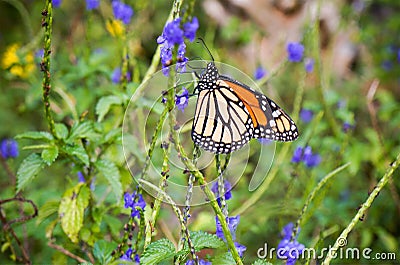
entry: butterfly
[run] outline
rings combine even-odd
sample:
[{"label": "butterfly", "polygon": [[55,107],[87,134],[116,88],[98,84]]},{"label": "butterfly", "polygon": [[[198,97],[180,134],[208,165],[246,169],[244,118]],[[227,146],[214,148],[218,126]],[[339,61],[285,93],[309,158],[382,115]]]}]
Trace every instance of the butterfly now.
[{"label": "butterfly", "polygon": [[273,101],[263,94],[244,84],[225,75],[220,75],[214,61],[208,63],[204,72],[199,77],[199,82],[195,89],[198,95],[191,135],[193,142],[198,146],[207,151],[218,154],[228,154],[241,148],[245,145],[253,138],[259,139],[264,138],[276,141],[293,141],[297,139],[299,135],[297,127],[292,119]]}]

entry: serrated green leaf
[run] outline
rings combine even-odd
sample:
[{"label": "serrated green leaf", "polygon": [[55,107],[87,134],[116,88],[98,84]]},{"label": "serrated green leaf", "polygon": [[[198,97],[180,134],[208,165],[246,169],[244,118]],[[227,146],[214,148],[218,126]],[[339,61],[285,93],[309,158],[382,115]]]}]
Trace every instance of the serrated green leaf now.
[{"label": "serrated green leaf", "polygon": [[167,239],[164,238],[157,241],[150,243],[147,247],[142,255],[140,260],[141,264],[157,264],[162,261],[165,260],[170,259],[174,257],[176,252],[175,247],[171,241]]},{"label": "serrated green leaf", "polygon": [[31,132],[26,132],[19,134],[14,138],[19,139],[28,139],[41,140],[50,141],[54,139],[54,138],[50,133],[42,131],[29,131]]},{"label": "serrated green leaf", "polygon": [[17,172],[17,193],[23,189],[38,173],[45,165],[44,161],[42,159],[38,154],[34,153],[33,153],[26,158],[24,160],[21,164]]},{"label": "serrated green leaf", "polygon": [[93,250],[93,255],[95,256],[96,260],[100,262],[102,264],[107,264],[111,259],[111,254],[114,249],[115,249],[117,244],[112,242],[109,242],[105,240],[99,240],[95,242]]},{"label": "serrated green leaf", "polygon": [[65,152],[69,154],[69,155],[76,156],[84,165],[88,166],[89,164],[89,157],[86,151],[83,147],[79,145],[72,144],[70,145],[66,145],[65,148]]},{"label": "serrated green leaf", "polygon": [[60,204],[59,210],[59,214],[61,218],[61,226],[64,232],[65,232],[72,242],[77,243],[78,241],[78,236],[79,232],[83,225],[84,210],[88,206],[90,197],[90,189],[83,183],[79,183],[74,187],[67,190],[64,194]]},{"label": "serrated green leaf", "polygon": [[225,243],[219,238],[214,234],[210,234],[203,231],[194,231],[190,233],[191,240],[197,252],[198,251],[204,248],[219,248],[225,246]]},{"label": "serrated green leaf", "polygon": [[61,123],[55,123],[55,128],[56,136],[61,139],[65,139],[67,138],[69,133],[68,129],[66,125]]},{"label": "serrated green leaf", "polygon": [[232,252],[225,252],[225,253],[215,256],[212,260],[212,264],[223,265],[229,265],[236,264],[236,263],[231,253]]},{"label": "serrated green leaf", "polygon": [[118,105],[122,104],[122,100],[118,96],[112,95],[109,96],[101,97],[96,106],[96,113],[98,116],[98,122],[101,122],[110,109],[111,105]]},{"label": "serrated green leaf", "polygon": [[41,157],[45,163],[49,166],[55,161],[58,156],[58,147],[53,145],[48,148],[44,149],[41,154]]},{"label": "serrated green leaf", "polygon": [[98,160],[95,164],[95,166],[98,170],[107,180],[111,187],[116,199],[118,203],[122,195],[122,185],[120,179],[121,179],[120,174],[118,169],[114,163],[108,160]]},{"label": "serrated green leaf", "polygon": [[60,202],[57,200],[53,200],[51,201],[47,201],[39,210],[38,219],[37,217],[36,224],[38,225],[42,223],[43,221],[47,219],[52,215],[57,213],[59,208]]},{"label": "serrated green leaf", "polygon": [[89,121],[83,121],[85,122],[78,123],[74,125],[71,129],[71,131],[67,141],[70,142],[76,139],[85,138],[92,133],[93,133],[93,123]]},{"label": "serrated green leaf", "polygon": [[257,260],[253,263],[251,264],[254,265],[274,265],[271,263],[266,261],[266,260],[259,259]]}]

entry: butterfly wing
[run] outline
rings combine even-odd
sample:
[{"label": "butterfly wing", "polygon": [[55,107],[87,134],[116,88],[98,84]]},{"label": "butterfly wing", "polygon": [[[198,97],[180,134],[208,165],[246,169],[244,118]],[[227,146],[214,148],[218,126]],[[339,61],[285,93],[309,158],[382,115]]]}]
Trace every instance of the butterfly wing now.
[{"label": "butterfly wing", "polygon": [[274,102],[266,96],[259,92],[229,77],[221,75],[218,81],[221,85],[221,87],[230,87],[232,90],[244,104],[248,111],[251,118],[254,129],[253,138],[264,138],[276,141],[292,141],[298,138],[298,130],[293,120]]},{"label": "butterfly wing", "polygon": [[254,129],[252,119],[248,110],[242,101],[230,87],[226,86],[219,86],[217,81],[218,88],[214,89],[203,89],[199,91],[192,130],[192,138],[195,144],[210,152],[217,153],[229,153],[238,149],[250,141],[253,136]]}]

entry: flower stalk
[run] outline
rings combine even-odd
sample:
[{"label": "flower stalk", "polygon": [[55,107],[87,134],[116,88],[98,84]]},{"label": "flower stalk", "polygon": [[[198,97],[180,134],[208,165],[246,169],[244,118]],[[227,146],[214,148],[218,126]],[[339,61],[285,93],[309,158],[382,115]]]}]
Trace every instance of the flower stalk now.
[{"label": "flower stalk", "polygon": [[369,195],[366,201],[362,204],[357,213],[353,218],[346,228],[345,228],[337,239],[333,247],[329,251],[327,256],[323,262],[322,265],[330,264],[330,262],[336,255],[337,250],[341,247],[343,242],[346,241],[349,234],[355,226],[365,214],[372,204],[375,199],[383,188],[387,183],[392,176],[395,170],[399,167],[400,163],[400,152],[397,156],[395,161],[391,163],[390,167],[389,167],[384,175],[374,189]]},{"label": "flower stalk", "polygon": [[50,67],[51,65],[51,51],[52,29],[52,24],[53,20],[52,13],[52,0],[46,0],[46,4],[45,8],[42,12],[43,17],[42,20],[42,26],[44,29],[44,55],[41,64],[41,70],[43,73],[42,90],[43,88],[43,99],[45,111],[45,114],[50,131],[53,136],[56,137],[55,125],[54,120],[52,116],[50,104],[51,79]]}]

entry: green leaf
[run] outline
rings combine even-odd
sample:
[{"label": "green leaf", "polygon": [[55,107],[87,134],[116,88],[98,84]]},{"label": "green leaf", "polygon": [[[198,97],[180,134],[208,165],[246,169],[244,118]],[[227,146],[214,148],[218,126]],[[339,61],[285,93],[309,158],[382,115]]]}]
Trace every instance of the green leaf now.
[{"label": "green leaf", "polygon": [[165,260],[173,258],[175,255],[175,248],[173,244],[170,240],[163,238],[148,245],[147,247],[142,255],[140,260],[141,264],[157,264],[162,261]]},{"label": "green leaf", "polygon": [[31,131],[29,132],[25,132],[21,134],[19,134],[14,138],[19,139],[28,139],[41,140],[50,141],[54,139],[52,135],[50,133],[42,131]]},{"label": "green leaf", "polygon": [[118,96],[112,95],[109,96],[101,97],[96,106],[96,113],[98,116],[98,117],[97,121],[100,122],[102,121],[104,117],[108,112],[112,104],[113,105],[118,105],[122,104],[122,100]]},{"label": "green leaf", "polygon": [[120,179],[121,179],[120,174],[118,169],[114,163],[108,160],[100,160],[96,161],[95,166],[102,175],[106,178],[109,183],[116,198],[116,199],[118,203],[122,195],[122,185]]},{"label": "green leaf", "polygon": [[42,223],[42,222],[46,220],[52,215],[57,213],[59,208],[60,202],[57,200],[50,200],[52,201],[47,201],[39,210],[39,212],[38,217],[36,221],[36,225],[38,225]]},{"label": "green leaf", "polygon": [[83,225],[84,210],[88,206],[90,197],[90,191],[88,187],[83,183],[79,183],[74,187],[67,190],[64,194],[60,204],[59,210],[59,214],[61,218],[61,226],[64,232],[65,232],[72,242],[77,243],[78,241],[78,236],[79,232]]},{"label": "green leaf", "polygon": [[67,140],[69,142],[70,142],[76,139],[87,138],[92,132],[93,134],[93,123],[89,121],[84,121],[86,122],[77,123],[71,128],[71,132]]},{"label": "green leaf", "polygon": [[45,165],[44,161],[42,159],[38,154],[34,153],[33,153],[24,159],[17,172],[17,193],[23,189],[32,180]]},{"label": "green leaf", "polygon": [[225,243],[219,238],[214,234],[210,234],[203,231],[195,231],[190,233],[190,236],[193,244],[196,250],[197,251],[198,251],[204,248],[219,248],[225,246]]},{"label": "green leaf", "polygon": [[236,263],[231,253],[232,252],[225,252],[225,253],[215,256],[212,260],[212,264],[225,265],[229,265],[236,264]]},{"label": "green leaf", "polygon": [[105,240],[99,240],[95,242],[93,250],[93,255],[95,256],[96,260],[100,262],[101,264],[105,264],[109,262],[111,259],[111,254],[114,249],[115,249],[117,244],[115,243],[109,242]]},{"label": "green leaf", "polygon": [[254,265],[273,265],[272,263],[268,262],[265,260],[257,259],[259,260],[257,260],[253,263],[251,264]]},{"label": "green leaf", "polygon": [[66,139],[68,137],[68,133],[69,133],[68,129],[65,124],[61,123],[55,123],[55,128],[56,136],[61,139]]},{"label": "green leaf", "polygon": [[69,155],[76,156],[84,165],[88,166],[89,164],[89,157],[86,151],[82,146],[73,144],[71,144],[65,146],[65,152],[69,154]]},{"label": "green leaf", "polygon": [[41,157],[45,163],[49,166],[55,161],[58,156],[58,147],[53,145],[48,148],[44,149],[42,152]]}]

